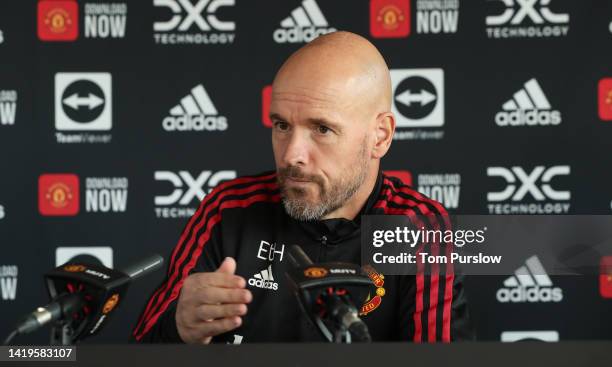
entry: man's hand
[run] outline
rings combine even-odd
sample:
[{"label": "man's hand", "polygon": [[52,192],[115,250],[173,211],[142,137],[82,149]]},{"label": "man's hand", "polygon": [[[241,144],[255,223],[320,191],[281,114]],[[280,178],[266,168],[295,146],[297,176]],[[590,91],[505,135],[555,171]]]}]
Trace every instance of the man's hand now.
[{"label": "man's hand", "polygon": [[234,259],[227,257],[215,272],[205,272],[192,274],[185,279],[179,298],[176,313],[176,324],[179,335],[184,342],[206,344],[210,343],[212,337],[232,330],[240,326],[242,322],[241,316],[245,315],[247,311],[247,305],[252,299],[252,293],[246,289],[246,282],[244,278],[235,275],[236,263]]}]

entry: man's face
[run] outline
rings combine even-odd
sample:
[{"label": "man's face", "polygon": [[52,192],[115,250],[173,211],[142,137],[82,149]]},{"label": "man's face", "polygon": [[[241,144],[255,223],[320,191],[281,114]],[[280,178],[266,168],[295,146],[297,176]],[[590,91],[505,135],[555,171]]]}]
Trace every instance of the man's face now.
[{"label": "man's face", "polygon": [[370,144],[366,112],[363,103],[341,89],[315,82],[312,88],[298,87],[292,83],[281,82],[275,82],[271,107],[271,118],[273,125],[272,138],[274,154],[283,203],[289,215],[298,220],[319,220],[344,205],[362,185],[368,173],[370,158]]}]

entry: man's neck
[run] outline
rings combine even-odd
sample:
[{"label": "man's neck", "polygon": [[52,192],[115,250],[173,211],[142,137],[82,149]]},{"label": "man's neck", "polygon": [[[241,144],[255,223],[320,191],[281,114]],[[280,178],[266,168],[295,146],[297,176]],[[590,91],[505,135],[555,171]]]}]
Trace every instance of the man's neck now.
[{"label": "man's neck", "polygon": [[326,215],[323,219],[344,218],[350,220],[354,220],[357,215],[359,214],[375,187],[378,176],[378,167],[375,170],[371,169],[366,179],[359,189],[345,205]]}]

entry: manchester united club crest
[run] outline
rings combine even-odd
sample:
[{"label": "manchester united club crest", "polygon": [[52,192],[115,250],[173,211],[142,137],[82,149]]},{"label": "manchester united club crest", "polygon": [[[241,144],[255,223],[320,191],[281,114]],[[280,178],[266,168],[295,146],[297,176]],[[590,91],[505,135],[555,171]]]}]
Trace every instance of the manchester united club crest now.
[{"label": "manchester united club crest", "polygon": [[379,273],[370,265],[363,266],[363,268],[373,282],[375,289],[373,292],[371,291],[365,301],[360,310],[359,315],[362,316],[366,315],[378,308],[382,302],[382,298],[385,294],[384,281],[384,275]]}]

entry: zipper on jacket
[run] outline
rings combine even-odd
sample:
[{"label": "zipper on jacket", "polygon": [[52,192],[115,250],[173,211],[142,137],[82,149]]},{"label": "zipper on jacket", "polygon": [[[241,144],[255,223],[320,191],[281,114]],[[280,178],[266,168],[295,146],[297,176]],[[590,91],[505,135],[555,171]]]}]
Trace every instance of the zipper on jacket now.
[{"label": "zipper on jacket", "polygon": [[324,261],[326,249],[327,241],[327,236],[324,235],[319,239],[321,243],[319,254],[317,261],[318,262]]}]

